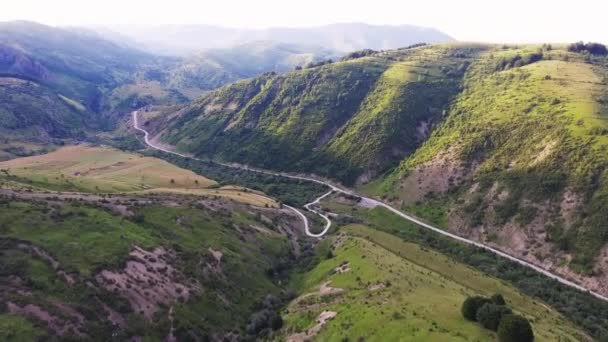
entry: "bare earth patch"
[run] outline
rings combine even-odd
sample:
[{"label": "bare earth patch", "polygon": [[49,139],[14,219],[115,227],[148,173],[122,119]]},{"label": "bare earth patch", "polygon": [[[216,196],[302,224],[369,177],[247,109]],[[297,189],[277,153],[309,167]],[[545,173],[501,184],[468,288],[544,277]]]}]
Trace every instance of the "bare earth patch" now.
[{"label": "bare earth patch", "polygon": [[380,282],[369,286],[368,289],[370,291],[375,291],[383,289],[387,287],[385,283],[384,282]]},{"label": "bare earth patch", "polygon": [[200,285],[188,279],[171,265],[176,257],[172,252],[160,247],[150,252],[135,246],[127,262],[122,270],[103,270],[96,277],[97,282],[107,289],[116,293],[128,300],[133,310],[151,319],[161,305],[169,306],[177,301],[186,301],[202,291]]},{"label": "bare earth patch", "polygon": [[297,342],[312,341],[316,335],[320,332],[323,327],[327,322],[335,317],[338,313],[331,311],[323,311],[318,317],[316,321],[317,324],[313,327],[309,329],[304,333],[299,333],[290,335],[287,339],[288,342]]},{"label": "bare earth patch", "polygon": [[[65,320],[53,315],[39,306],[31,304],[28,304],[22,307],[12,302],[7,302],[7,308],[10,313],[23,316],[38,321],[42,322],[55,334],[59,336],[72,335],[85,336],[81,330],[84,319],[80,314],[76,313],[75,319],[69,320]],[[58,307],[60,311],[67,313],[67,315],[71,317],[75,310],[64,305]]]},{"label": "bare earth patch", "polygon": [[423,199],[428,193],[444,193],[453,186],[461,183],[472,175],[476,165],[466,165],[458,158],[454,149],[450,149],[437,155],[431,160],[417,167],[408,174],[405,178],[400,181],[399,188],[406,190],[400,193],[407,193],[407,197],[401,197],[404,204],[410,204]]},{"label": "bare earth patch", "polygon": [[335,268],[334,271],[339,274],[345,273],[351,270],[350,267],[350,263],[347,262]]},{"label": "bare earth patch", "polygon": [[321,285],[319,289],[319,293],[321,296],[325,296],[339,294],[345,291],[343,290],[345,289],[331,287],[328,285],[332,282],[331,281],[327,281]]}]

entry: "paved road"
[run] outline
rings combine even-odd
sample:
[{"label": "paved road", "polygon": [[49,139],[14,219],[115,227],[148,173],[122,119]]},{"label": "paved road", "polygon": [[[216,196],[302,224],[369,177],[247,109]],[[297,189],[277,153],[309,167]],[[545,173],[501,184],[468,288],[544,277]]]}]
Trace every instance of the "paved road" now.
[{"label": "paved road", "polygon": [[[433,226],[403,212],[385,203],[375,199],[358,195],[352,191],[338,186],[328,181],[310,177],[290,174],[282,172],[276,172],[234,164],[217,163],[224,166],[238,168],[251,171],[277,176],[308,181],[328,186],[331,190],[309,203],[305,205],[306,209],[320,216],[326,221],[326,225],[322,232],[315,234],[310,232],[308,220],[305,215],[295,208],[286,206],[294,211],[303,219],[307,235],[314,237],[321,237],[328,231],[331,226],[331,220],[325,215],[311,208],[313,206],[318,203],[324,198],[334,192],[357,196],[376,206],[383,207],[403,218],[409,221],[440,234],[467,244],[482,248],[495,254],[532,269],[542,274],[563,284],[588,293],[600,299],[608,302],[608,297],[595,292],[531,263],[479,242],[468,239],[448,232],[442,229]],[[144,139],[147,145],[155,149],[187,158],[192,158],[183,154],[165,149],[150,142],[148,132],[138,125],[137,111],[132,112],[134,128],[144,133]]]},{"label": "paved road", "polygon": [[[300,211],[292,206],[286,205],[284,206],[286,207],[294,212],[302,219],[304,226],[306,235],[312,237],[319,238],[326,234],[331,226],[331,220],[324,214],[311,207],[317,204],[324,198],[332,193],[335,187],[330,186],[331,190],[312,201],[304,206],[308,210],[318,215],[324,219],[326,223],[324,229],[318,233],[314,233],[310,231],[310,223],[307,217]],[[200,160],[200,159],[185,155],[162,147],[151,142],[149,137],[149,133],[139,125],[137,111],[132,112],[133,126],[135,129],[144,133],[144,142],[150,147],[157,150],[182,157]],[[244,166],[240,166],[218,162],[214,162],[223,166],[248,170],[254,172],[303,180],[311,181],[311,179],[290,175],[285,175],[265,170],[255,169]],[[325,185],[328,185],[322,181],[314,180],[314,182]],[[267,197],[260,195],[256,195],[268,199]]]}]

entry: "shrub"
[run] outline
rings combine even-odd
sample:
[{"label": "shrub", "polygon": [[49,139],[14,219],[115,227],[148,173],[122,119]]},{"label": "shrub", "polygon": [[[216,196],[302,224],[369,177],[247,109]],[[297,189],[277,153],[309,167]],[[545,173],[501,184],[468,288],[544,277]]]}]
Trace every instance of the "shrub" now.
[{"label": "shrub", "polygon": [[520,315],[508,314],[502,318],[498,327],[498,338],[500,342],[530,342],[534,341],[534,336],[532,328],[528,320]]},{"label": "shrub", "polygon": [[503,305],[499,305],[490,303],[486,303],[477,311],[476,320],[485,328],[493,331],[497,331],[500,322],[503,317],[507,315],[512,314],[512,310]]},{"label": "shrub", "polygon": [[352,52],[343,57],[341,60],[344,61],[355,59],[375,54],[377,51],[370,49],[362,49],[364,50],[360,50]]},{"label": "shrub", "polygon": [[568,51],[574,52],[578,53],[587,52],[593,55],[600,55],[604,56],[608,55],[608,50],[605,45],[597,43],[593,43],[591,42],[586,44],[581,41],[568,45]]},{"label": "shrub", "polygon": [[497,294],[492,295],[491,298],[490,298],[493,303],[497,305],[506,305],[506,302],[503,296],[502,295],[497,293]]},{"label": "shrub", "polygon": [[472,297],[468,297],[464,302],[461,309],[462,314],[465,319],[472,321],[476,321],[477,317],[477,313],[480,308],[484,305],[491,302],[489,298],[478,296],[474,296]]}]

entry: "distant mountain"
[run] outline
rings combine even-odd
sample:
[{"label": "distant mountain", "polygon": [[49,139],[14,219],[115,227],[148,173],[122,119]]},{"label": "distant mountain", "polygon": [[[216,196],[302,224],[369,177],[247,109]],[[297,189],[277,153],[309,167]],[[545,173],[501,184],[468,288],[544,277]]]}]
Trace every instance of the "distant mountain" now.
[{"label": "distant mountain", "polygon": [[[154,53],[177,55],[185,54],[208,49],[227,48],[256,41],[270,41],[307,46],[320,46],[324,48],[344,52],[348,52],[368,48],[377,50],[398,48],[421,42],[434,43],[453,41],[452,37],[436,29],[420,27],[410,25],[392,26],[380,26],[357,23],[345,23],[306,28],[274,28],[255,30],[237,29],[206,25],[172,26],[164,26],[148,28],[139,28],[121,27],[116,29],[131,40],[139,43],[141,48]],[[105,32],[109,34],[107,29],[100,29],[99,32]]]},{"label": "distant mountain", "polygon": [[112,127],[112,123],[122,114],[145,105],[160,105],[184,103],[208,91],[243,78],[250,78],[267,71],[282,72],[290,70],[295,66],[330,58],[337,58],[338,54],[328,49],[267,42],[254,42],[229,49],[217,49],[186,57],[157,56],[134,48],[136,44],[117,33],[108,40],[107,36],[92,30],[80,28],[59,28],[26,21],[0,23],[0,129],[5,140],[10,141],[17,139],[45,143],[56,138],[81,137],[88,128]]},{"label": "distant mountain", "polygon": [[91,32],[77,32],[24,21],[0,23],[0,134],[3,139],[0,143],[2,151],[13,141],[46,144],[56,139],[72,138],[81,139],[87,130],[97,130],[108,125],[106,118],[98,114],[103,110],[105,95],[109,90],[132,80],[135,73],[143,64],[153,62],[155,57],[138,50],[122,47],[110,42]]},{"label": "distant mountain", "polygon": [[342,55],[338,52],[314,46],[305,46],[267,41],[258,41],[223,49],[213,49],[187,57],[178,65],[169,71],[169,83],[172,88],[181,89],[187,94],[189,89],[193,89],[196,96],[201,94],[195,90],[210,90],[241,79],[251,78],[265,72],[276,72],[281,73],[292,70],[297,66],[304,66],[308,64],[330,59],[336,60]]},{"label": "distant mountain", "polygon": [[128,80],[142,62],[150,60],[152,56],[138,50],[122,47],[106,40],[95,34],[79,32],[23,21],[0,23],[0,72],[28,77],[38,82],[56,87],[67,95],[76,98],[92,108],[97,107],[100,90],[114,87],[115,85]]}]

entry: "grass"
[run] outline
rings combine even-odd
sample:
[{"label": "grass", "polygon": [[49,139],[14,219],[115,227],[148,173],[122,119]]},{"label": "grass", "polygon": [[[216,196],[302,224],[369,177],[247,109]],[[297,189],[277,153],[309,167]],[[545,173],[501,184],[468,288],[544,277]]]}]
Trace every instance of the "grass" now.
[{"label": "grass", "polygon": [[44,335],[44,331],[22,317],[9,314],[0,314],[0,337],[1,341],[14,342],[35,341],[36,340]]},{"label": "grass", "polygon": [[[437,253],[403,241],[389,234],[370,229],[361,225],[349,225],[340,230],[349,237],[335,252],[335,257],[322,262],[313,270],[306,274],[304,282],[305,293],[314,293],[321,283],[331,279],[330,286],[344,289],[345,293],[332,299],[314,296],[302,300],[307,303],[316,303],[309,307],[297,304],[298,299],[286,311],[287,331],[303,330],[312,327],[314,317],[324,310],[337,311],[337,316],[324,327],[317,339],[328,341],[353,340],[363,338],[367,341],[380,341],[391,340],[414,341],[443,340],[448,341],[487,340],[495,338],[490,332],[471,322],[465,321],[460,312],[460,307],[466,296],[476,294],[489,295],[497,292],[502,293],[514,309],[532,320],[538,341],[554,341],[564,338],[581,341],[582,334],[560,315],[543,304],[522,295],[512,287]],[[333,269],[347,261],[351,270],[342,274],[333,273]],[[380,283],[391,284],[383,289],[370,291],[369,286]]]},{"label": "grass", "polygon": [[[604,223],[608,218],[608,212],[601,203],[608,196],[605,170],[608,163],[608,126],[605,94],[607,89],[605,60],[587,60],[581,55],[568,52],[562,47],[540,51],[538,46],[492,47],[471,64],[463,80],[463,89],[455,98],[450,108],[445,112],[444,119],[422,146],[391,172],[361,187],[363,192],[399,201],[411,202],[412,187],[417,184],[414,170],[424,166],[434,169],[441,168],[438,156],[448,155],[455,165],[468,165],[472,168],[461,180],[451,185],[446,193],[440,193],[434,198],[421,198],[423,207],[434,206],[434,200],[449,202],[447,208],[453,215],[462,216],[472,229],[482,224],[493,233],[500,235],[501,227],[514,222],[524,230],[536,215],[524,221],[517,218],[520,211],[525,211],[526,202],[538,203],[551,213],[544,216],[538,211],[539,219],[545,227],[561,223],[560,203],[566,190],[583,199],[568,227],[569,233],[552,242],[562,251],[573,258],[553,259],[555,263],[567,262],[571,270],[593,276],[600,251],[608,242]],[[493,182],[509,193],[508,203],[499,206],[489,193]],[[464,204],[475,198],[485,198],[480,205],[491,206],[487,212],[466,210]],[[515,58],[540,53],[542,58],[535,61]],[[411,208],[421,214],[436,216],[419,206]],[[452,178],[450,171],[445,171],[437,177]],[[468,191],[481,184],[477,191]],[[517,60],[519,64],[508,64]]]},{"label": "grass", "polygon": [[0,178],[11,183],[13,187],[20,184],[24,187],[30,186],[46,190],[98,193],[133,193],[137,194],[158,193],[170,193],[209,197],[213,196],[227,198],[243,203],[261,206],[277,207],[279,203],[261,194],[245,188],[219,187],[216,182],[157,158],[128,153],[105,147],[96,147],[79,145],[64,147],[47,154],[15,159],[0,163],[0,169],[7,170]]},{"label": "grass", "polygon": [[[102,209],[75,203],[48,204],[12,201],[0,204],[0,226],[2,250],[0,261],[0,285],[4,289],[0,295],[3,302],[10,301],[20,305],[35,304],[55,315],[61,315],[54,303],[66,304],[85,315],[87,322],[86,331],[94,333],[99,340],[105,340],[115,333],[126,339],[133,330],[152,340],[163,340],[168,324],[167,307],[162,307],[157,318],[151,323],[130,312],[124,298],[95,287],[85,286],[87,282],[95,283],[95,276],[103,269],[122,269],[134,245],[149,250],[162,245],[178,254],[178,258],[171,262],[172,266],[187,278],[199,283],[205,291],[186,302],[177,301],[174,305],[174,324],[178,338],[183,340],[190,332],[201,338],[207,333],[234,331],[243,332],[251,314],[257,309],[256,305],[267,295],[280,296],[282,287],[270,270],[284,268],[292,262],[291,247],[286,237],[277,232],[274,223],[263,216],[268,214],[244,205],[230,204],[230,210],[217,205],[212,208],[145,206],[137,209],[137,219],[133,221],[114,216]],[[19,243],[29,243],[41,248],[56,260],[61,268],[78,281],[69,287],[49,264],[18,247]],[[101,301],[121,313],[133,324],[126,332],[113,329],[103,316],[94,312],[102,312]],[[209,259],[209,248],[222,252],[221,269],[212,274],[204,265]],[[0,315],[0,327],[29,326],[28,320]],[[28,330],[14,328],[16,340],[31,340]],[[264,228],[267,233],[260,233],[251,226]],[[15,276],[23,280],[17,284],[10,279]],[[47,332],[36,329],[37,333],[45,337]]]},{"label": "grass", "polygon": [[384,53],[279,75],[264,74],[254,79],[235,83],[207,94],[175,115],[171,113],[154,119],[157,127],[163,127],[162,139],[179,150],[201,156],[239,162],[268,168],[307,172],[312,171],[352,184],[367,171],[374,175],[398,163],[402,157],[412,152],[422,141],[420,130],[441,118],[442,113],[458,90],[467,65],[484,47],[436,46]]},{"label": "grass", "polygon": [[70,272],[76,272],[85,276],[90,276],[98,269],[105,267],[116,267],[127,256],[133,245],[138,245],[145,249],[159,244],[159,240],[153,236],[147,231],[129,221],[111,215],[105,211],[73,204],[64,206],[57,209],[46,206],[18,202],[7,204],[0,208],[0,224],[3,228],[3,236],[26,240],[51,252],[56,259]]},{"label": "grass", "polygon": [[462,244],[422,228],[382,208],[366,209],[332,204],[336,201],[329,201],[333,211],[352,217],[346,222],[361,222],[377,230],[393,235],[405,241],[419,245],[425,248],[430,248],[444,254],[450,258],[510,284],[526,295],[546,303],[593,337],[598,338],[608,335],[606,328],[608,320],[608,304],[588,294],[561,284],[527,268],[486,251]]},{"label": "grass", "polygon": [[160,188],[195,189],[207,188],[216,182],[182,169],[161,160],[122,152],[110,148],[79,145],[64,147],[48,154],[12,160],[0,163],[0,168],[8,170],[12,175],[24,178],[32,184],[64,191],[102,192],[121,192]]}]

